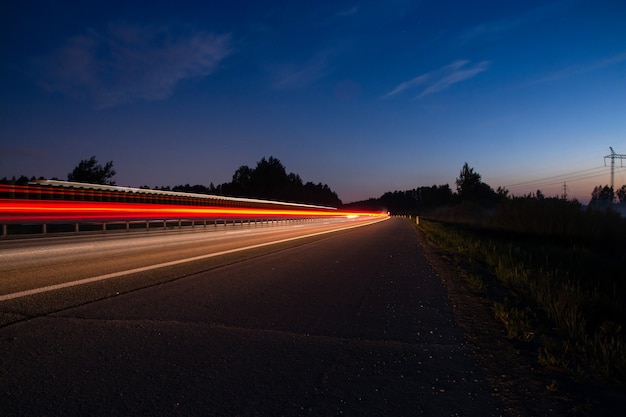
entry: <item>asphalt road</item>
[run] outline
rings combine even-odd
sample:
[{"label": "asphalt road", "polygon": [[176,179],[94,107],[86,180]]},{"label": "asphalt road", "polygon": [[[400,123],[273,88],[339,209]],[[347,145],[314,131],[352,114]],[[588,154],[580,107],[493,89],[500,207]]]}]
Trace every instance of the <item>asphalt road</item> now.
[{"label": "asphalt road", "polygon": [[61,235],[36,238],[0,240],[0,302],[12,293],[86,278],[109,273],[125,272],[132,269],[157,265],[161,268],[163,263],[240,249],[334,230],[369,223],[371,219],[356,219],[336,218],[264,223],[247,223],[176,229],[143,231]]},{"label": "asphalt road", "polygon": [[445,288],[422,252],[413,225],[405,219],[393,219],[372,225],[278,245],[261,253],[256,251],[200,272],[113,294],[109,287],[98,297],[93,287],[81,305],[68,291],[59,291],[72,307],[61,307],[53,292],[2,302],[0,309],[15,308],[38,310],[33,305],[52,303],[56,308],[0,328],[0,409],[4,416],[132,415],[233,416],[417,416],[491,416],[506,415],[485,376],[479,359],[473,354],[454,318]]},{"label": "asphalt road", "polygon": [[215,226],[178,229],[68,235],[21,239],[0,240],[0,326],[35,316],[41,315],[152,285],[166,282],[255,256],[305,242],[324,234],[368,224],[376,220],[365,218],[349,219],[334,218]]}]

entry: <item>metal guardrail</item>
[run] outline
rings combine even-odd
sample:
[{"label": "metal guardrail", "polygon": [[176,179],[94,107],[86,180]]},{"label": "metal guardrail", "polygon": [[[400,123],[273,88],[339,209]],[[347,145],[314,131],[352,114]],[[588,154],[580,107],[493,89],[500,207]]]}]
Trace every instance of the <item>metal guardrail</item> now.
[{"label": "metal guardrail", "polygon": [[245,219],[212,219],[208,220],[186,219],[178,219],[132,220],[122,221],[116,220],[96,222],[50,223],[12,224],[2,224],[1,238],[16,237],[25,237],[90,233],[123,232],[160,230],[180,230],[186,228],[193,229],[202,228],[206,229],[211,228],[226,227],[268,225],[283,225],[294,223],[310,222],[323,220],[323,218],[265,219]]}]

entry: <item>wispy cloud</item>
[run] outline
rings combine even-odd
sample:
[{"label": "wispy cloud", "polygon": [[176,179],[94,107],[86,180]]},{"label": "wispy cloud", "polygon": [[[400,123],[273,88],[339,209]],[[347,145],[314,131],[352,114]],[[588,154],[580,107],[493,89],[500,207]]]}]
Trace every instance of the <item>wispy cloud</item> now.
[{"label": "wispy cloud", "polygon": [[438,69],[418,76],[407,81],[401,83],[388,93],[381,98],[385,99],[390,98],[399,94],[407,90],[419,88],[421,90],[417,97],[423,97],[438,92],[442,91],[459,82],[472,78],[478,74],[488,69],[489,61],[483,61],[472,65],[466,60],[459,60]]},{"label": "wispy cloud", "polygon": [[217,35],[201,31],[186,31],[169,27],[147,27],[120,23],[109,25],[104,31],[90,30],[84,34],[68,39],[64,45],[40,62],[41,82],[49,91],[57,91],[75,97],[87,98],[100,108],[110,107],[139,100],[150,101],[162,100],[172,95],[177,84],[184,79],[205,77],[214,72],[221,61],[232,52],[229,35]]},{"label": "wispy cloud", "polygon": [[297,64],[289,63],[275,64],[268,67],[269,74],[273,80],[271,84],[273,88],[281,90],[286,90],[304,88],[314,83],[325,76],[330,72],[329,60],[333,52],[329,51],[324,51],[305,63]]},{"label": "wispy cloud", "polygon": [[538,79],[528,82],[527,85],[532,85],[564,79],[602,69],[625,62],[626,62],[626,51],[622,52],[622,53],[591,63],[583,65],[573,65],[547,75]]},{"label": "wispy cloud", "polygon": [[462,33],[459,38],[460,42],[464,44],[475,40],[481,38],[499,35],[519,29],[535,22],[540,21],[557,13],[564,8],[564,3],[557,3],[546,4],[511,17],[507,17],[500,19],[481,23],[470,28]]}]

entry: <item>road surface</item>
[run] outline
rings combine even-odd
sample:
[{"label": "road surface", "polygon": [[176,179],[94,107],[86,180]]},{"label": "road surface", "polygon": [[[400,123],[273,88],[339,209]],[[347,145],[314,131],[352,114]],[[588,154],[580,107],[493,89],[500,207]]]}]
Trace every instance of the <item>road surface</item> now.
[{"label": "road surface", "polygon": [[[9,239],[0,241],[0,301],[18,300],[14,307],[6,309],[7,313],[0,312],[0,326],[23,318],[38,315],[135,289],[175,279],[278,249],[282,246],[300,244],[319,235],[369,224],[376,220],[364,218],[348,219],[324,219],[235,224],[168,230],[153,230],[144,232],[70,235],[23,239]],[[51,297],[44,293],[65,288],[73,289]],[[42,295],[25,299],[24,295]]]},{"label": "road surface", "polygon": [[[105,284],[99,297],[97,285],[78,286],[0,302],[2,313],[23,317],[27,313],[34,317],[0,327],[1,389],[0,408],[4,416],[50,415],[313,416],[419,416],[492,416],[507,415],[456,321],[445,288],[423,253],[412,224],[401,218],[277,246],[262,253],[255,252],[207,270],[112,294]],[[69,298],[66,306],[56,298]]]}]

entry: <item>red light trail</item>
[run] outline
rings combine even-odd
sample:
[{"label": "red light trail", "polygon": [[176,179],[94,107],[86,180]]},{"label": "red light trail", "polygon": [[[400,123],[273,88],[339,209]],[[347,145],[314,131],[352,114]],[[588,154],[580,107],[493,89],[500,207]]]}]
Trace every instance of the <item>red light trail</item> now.
[{"label": "red light trail", "polygon": [[344,217],[351,216],[384,217],[388,214],[367,212],[318,210],[240,208],[209,206],[190,206],[166,204],[153,204],[73,201],[52,200],[48,201],[0,199],[0,222],[14,223],[19,222],[46,222],[104,220],[139,220],[162,219],[176,219],[187,218],[191,219],[214,218],[277,218],[300,217]]},{"label": "red light trail", "polygon": [[[387,213],[376,212],[342,211],[329,207],[261,200],[169,192],[85,184],[80,184],[57,181],[42,181],[40,185],[23,186],[0,184],[0,223],[25,223],[151,220],[164,220],[187,219],[191,220],[214,219],[274,219],[328,217],[387,217]],[[44,186],[51,183],[55,186]]]}]

